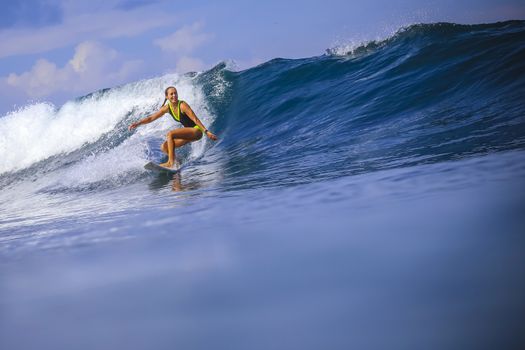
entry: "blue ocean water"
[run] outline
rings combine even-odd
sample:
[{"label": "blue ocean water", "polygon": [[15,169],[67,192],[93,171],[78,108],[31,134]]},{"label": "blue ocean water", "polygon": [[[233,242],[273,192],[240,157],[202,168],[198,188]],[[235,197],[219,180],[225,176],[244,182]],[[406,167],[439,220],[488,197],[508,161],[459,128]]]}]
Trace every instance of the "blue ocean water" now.
[{"label": "blue ocean water", "polygon": [[[29,104],[0,118],[0,349],[174,349],[360,348],[369,349],[521,349],[525,341],[523,330],[525,319],[525,104],[525,21],[512,21],[484,25],[420,24],[403,28],[385,40],[329,49],[321,56],[302,59],[275,59],[250,69],[236,72],[226,62],[200,74],[168,75],[95,92],[57,107],[44,103]],[[128,124],[158,109],[168,85],[177,85],[180,97],[189,102],[203,122],[221,138],[217,143],[205,139],[177,151],[178,159],[190,165],[177,176],[158,175],[142,168],[149,159],[162,160],[158,147],[174,122],[167,117],[129,133]]]}]

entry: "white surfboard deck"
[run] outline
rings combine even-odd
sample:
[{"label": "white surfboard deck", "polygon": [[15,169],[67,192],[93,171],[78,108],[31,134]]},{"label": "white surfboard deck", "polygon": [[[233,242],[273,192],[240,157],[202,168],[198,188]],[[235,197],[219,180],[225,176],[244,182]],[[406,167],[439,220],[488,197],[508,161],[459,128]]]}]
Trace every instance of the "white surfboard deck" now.
[{"label": "white surfboard deck", "polygon": [[154,162],[150,161],[144,166],[145,169],[157,172],[166,173],[178,173],[184,167],[182,166],[170,168],[161,166],[158,164]]}]

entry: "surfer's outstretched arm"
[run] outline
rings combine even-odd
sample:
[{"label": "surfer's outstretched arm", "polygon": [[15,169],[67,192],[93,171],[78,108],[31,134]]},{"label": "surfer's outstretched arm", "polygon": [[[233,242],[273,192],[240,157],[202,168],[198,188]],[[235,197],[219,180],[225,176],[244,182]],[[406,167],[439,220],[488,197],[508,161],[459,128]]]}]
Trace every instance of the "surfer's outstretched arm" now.
[{"label": "surfer's outstretched arm", "polygon": [[206,128],[195,114],[189,105],[185,102],[184,102],[182,103],[181,104],[181,110],[203,131],[204,135],[205,135],[212,140],[216,141],[218,139],[217,136],[212,133]]},{"label": "surfer's outstretched arm", "polygon": [[130,131],[134,129],[140,125],[151,123],[153,121],[159,118],[168,112],[168,106],[166,105],[162,106],[160,110],[149,116],[142,119],[137,122],[131,124],[128,128]]}]

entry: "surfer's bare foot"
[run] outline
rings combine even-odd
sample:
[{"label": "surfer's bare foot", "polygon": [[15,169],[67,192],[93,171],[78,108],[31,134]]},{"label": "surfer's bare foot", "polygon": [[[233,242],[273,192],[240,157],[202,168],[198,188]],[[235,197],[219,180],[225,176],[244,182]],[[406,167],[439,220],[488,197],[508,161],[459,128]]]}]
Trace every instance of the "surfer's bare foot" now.
[{"label": "surfer's bare foot", "polygon": [[173,167],[173,163],[168,161],[168,162],[163,163],[159,164],[160,166],[164,167],[171,168]]}]

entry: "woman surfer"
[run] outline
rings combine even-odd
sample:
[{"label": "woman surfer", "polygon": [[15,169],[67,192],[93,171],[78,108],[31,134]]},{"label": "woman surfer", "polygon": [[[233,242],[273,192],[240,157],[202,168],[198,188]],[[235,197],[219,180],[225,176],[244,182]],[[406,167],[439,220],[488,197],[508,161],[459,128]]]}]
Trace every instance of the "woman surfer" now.
[{"label": "woman surfer", "polygon": [[140,125],[147,124],[155,120],[168,113],[172,116],[174,120],[181,123],[184,127],[171,130],[167,133],[167,139],[161,146],[161,150],[168,155],[168,161],[159,165],[171,168],[175,162],[175,149],[188,143],[201,139],[203,134],[212,140],[217,140],[217,137],[207,129],[197,117],[189,105],[184,101],[178,99],[178,94],[175,87],[171,86],[165,89],[165,100],[159,111],[137,122],[133,123],[128,127],[130,131],[134,129]]}]

